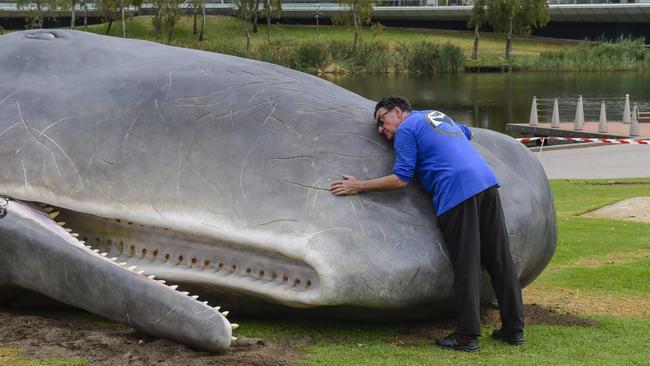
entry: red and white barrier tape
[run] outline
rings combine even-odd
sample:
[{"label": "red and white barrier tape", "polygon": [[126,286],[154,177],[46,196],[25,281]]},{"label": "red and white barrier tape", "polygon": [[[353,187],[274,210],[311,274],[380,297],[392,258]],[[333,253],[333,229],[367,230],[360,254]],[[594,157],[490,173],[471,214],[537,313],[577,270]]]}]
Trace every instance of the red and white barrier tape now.
[{"label": "red and white barrier tape", "polygon": [[518,138],[517,140],[523,143],[540,140],[547,140],[551,139],[558,140],[570,141],[583,142],[594,142],[610,144],[635,144],[650,145],[650,140],[619,139],[609,139],[587,138],[575,138],[553,137],[532,137],[528,138]]}]

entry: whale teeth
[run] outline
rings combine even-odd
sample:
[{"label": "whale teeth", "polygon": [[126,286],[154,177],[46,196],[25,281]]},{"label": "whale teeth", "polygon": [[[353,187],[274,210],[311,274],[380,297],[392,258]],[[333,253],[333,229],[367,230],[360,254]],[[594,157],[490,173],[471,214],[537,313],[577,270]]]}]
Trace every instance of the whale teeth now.
[{"label": "whale teeth", "polygon": [[144,270],[139,270],[141,271],[137,271],[134,273],[141,275],[144,273]]},{"label": "whale teeth", "polygon": [[227,317],[229,315],[229,311],[225,311],[221,313],[224,317]]},{"label": "whale teeth", "polygon": [[38,206],[40,206],[42,208],[47,207],[47,204],[40,202],[38,204],[37,202]]},{"label": "whale teeth", "polygon": [[77,233],[71,233],[71,236],[75,237],[75,238],[79,236],[79,234]]},{"label": "whale teeth", "polygon": [[235,329],[239,328],[239,324],[233,323],[231,323],[231,326],[232,330],[237,330]]},{"label": "whale teeth", "polygon": [[215,310],[218,311],[220,310],[220,306],[218,306],[214,307]]},{"label": "whale teeth", "polygon": [[72,229],[66,228],[64,229],[69,233],[73,232],[72,231]]},{"label": "whale teeth", "polygon": [[86,242],[84,241],[78,241],[83,245],[85,245]]},{"label": "whale teeth", "polygon": [[112,257],[114,258],[110,258],[108,259],[112,261],[113,262],[117,262],[115,261],[119,258],[115,257]]},{"label": "whale teeth", "polygon": [[100,253],[101,256],[106,257],[108,253]]},{"label": "whale teeth", "polygon": [[236,341],[237,339],[237,337],[233,337],[235,336],[231,337],[231,341]]},{"label": "whale teeth", "polygon": [[55,212],[48,213],[48,217],[53,220],[58,216],[60,212],[58,211],[53,211]]},{"label": "whale teeth", "polygon": [[183,294],[181,295],[189,295],[189,292],[183,291],[179,293]]},{"label": "whale teeth", "polygon": [[155,279],[155,275],[151,275],[147,276],[147,278],[154,280]]},{"label": "whale teeth", "polygon": [[166,284],[166,281],[164,280],[155,280],[158,282],[162,284]]},{"label": "whale teeth", "polygon": [[198,295],[194,295],[190,296],[192,299],[197,300],[198,299]]},{"label": "whale teeth", "polygon": [[87,245],[85,245],[86,248],[91,249],[92,249],[92,247]]},{"label": "whale teeth", "polygon": [[172,290],[176,290],[178,287],[178,285],[173,285],[169,286]]},{"label": "whale teeth", "polygon": [[117,263],[121,266],[125,266],[129,263],[125,262],[124,262]]},{"label": "whale teeth", "polygon": [[136,266],[131,266],[127,268],[129,271],[133,271],[138,267]]},{"label": "whale teeth", "polygon": [[100,250],[96,249],[91,250],[96,253],[99,253],[99,251]]},{"label": "whale teeth", "polygon": [[66,223],[64,222],[57,222],[57,225],[62,226],[62,227],[65,226]]},{"label": "whale teeth", "polygon": [[208,301],[203,301],[202,304],[207,305],[208,305]]},{"label": "whale teeth", "polygon": [[43,207],[43,211],[47,213],[49,213],[53,211],[54,209],[51,207],[45,206],[47,207]]}]

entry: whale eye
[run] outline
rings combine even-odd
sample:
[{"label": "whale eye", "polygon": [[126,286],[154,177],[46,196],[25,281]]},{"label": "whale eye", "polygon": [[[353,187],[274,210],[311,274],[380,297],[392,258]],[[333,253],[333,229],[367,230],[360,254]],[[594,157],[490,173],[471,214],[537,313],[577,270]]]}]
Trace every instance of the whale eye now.
[{"label": "whale eye", "polygon": [[57,38],[54,33],[48,32],[39,32],[37,33],[31,33],[26,35],[26,38],[33,39],[49,40]]}]

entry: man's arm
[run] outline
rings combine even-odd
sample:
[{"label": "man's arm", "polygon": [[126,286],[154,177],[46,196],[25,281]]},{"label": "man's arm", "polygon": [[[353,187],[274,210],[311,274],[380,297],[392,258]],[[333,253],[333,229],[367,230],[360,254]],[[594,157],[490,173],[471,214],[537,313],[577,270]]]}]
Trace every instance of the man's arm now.
[{"label": "man's arm", "polygon": [[339,180],[332,183],[330,187],[331,193],[338,196],[343,195],[352,195],[366,191],[386,191],[404,188],[408,185],[408,183],[399,179],[394,173],[386,176],[368,180],[359,180],[352,176],[344,175],[343,180]]},{"label": "man's arm", "polygon": [[458,125],[461,129],[465,135],[467,139],[471,141],[473,134],[471,130],[467,125],[463,124],[458,124]]}]

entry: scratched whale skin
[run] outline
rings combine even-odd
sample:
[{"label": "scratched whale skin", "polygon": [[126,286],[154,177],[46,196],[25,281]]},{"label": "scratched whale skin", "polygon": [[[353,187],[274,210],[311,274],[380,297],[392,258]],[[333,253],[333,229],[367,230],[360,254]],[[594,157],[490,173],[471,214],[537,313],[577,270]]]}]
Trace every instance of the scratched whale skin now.
[{"label": "scratched whale skin", "polygon": [[[210,351],[223,351],[230,345],[232,327],[216,304],[235,312],[264,316],[276,314],[384,320],[453,317],[452,269],[445,243],[436,225],[431,198],[415,181],[403,190],[338,197],[329,193],[329,185],[346,173],[369,179],[389,173],[395,156],[392,147],[377,134],[372,114],[375,103],[321,79],[272,64],[213,53],[170,47],[144,41],[114,38],[67,30],[32,30],[0,36],[0,194],[7,198],[5,217],[0,220],[0,300],[11,303],[17,288],[40,294],[158,336]],[[498,175],[514,264],[523,287],[535,279],[550,261],[556,245],[557,233],[552,194],[541,164],[519,142],[498,132],[474,128],[472,143]],[[482,288],[485,302],[493,298],[487,276]]]}]

